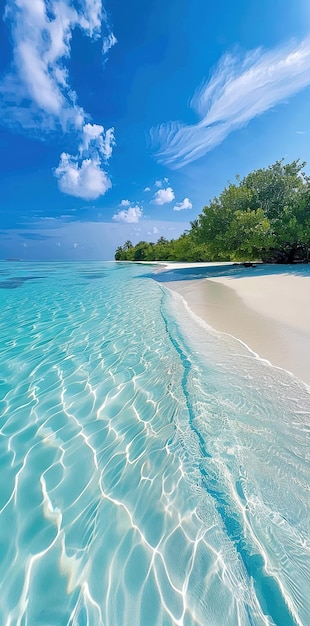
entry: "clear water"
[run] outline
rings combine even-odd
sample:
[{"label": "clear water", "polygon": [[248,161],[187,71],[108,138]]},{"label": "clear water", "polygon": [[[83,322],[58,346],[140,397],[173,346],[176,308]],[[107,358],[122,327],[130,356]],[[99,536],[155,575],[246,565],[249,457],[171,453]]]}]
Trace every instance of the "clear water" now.
[{"label": "clear water", "polygon": [[0,457],[1,471],[0,508],[0,623],[6,626],[252,626],[266,625],[289,626],[310,624],[309,461],[310,390],[293,377],[254,358],[239,342],[216,333],[194,319],[180,298],[145,274],[145,267],[97,263],[1,263],[0,268],[0,391]]}]

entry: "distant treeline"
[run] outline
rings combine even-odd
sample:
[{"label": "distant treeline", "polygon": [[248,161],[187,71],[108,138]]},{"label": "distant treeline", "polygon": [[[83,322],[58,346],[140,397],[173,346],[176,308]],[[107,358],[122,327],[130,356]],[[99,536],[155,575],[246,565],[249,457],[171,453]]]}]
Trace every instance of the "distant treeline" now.
[{"label": "distant treeline", "polygon": [[204,207],[200,215],[191,224],[191,228],[177,239],[168,240],[161,236],[156,243],[141,241],[135,246],[129,241],[116,249],[115,260],[143,261],[147,260],[196,261],[219,261],[230,260],[235,261],[258,260],[281,263],[308,262],[310,250],[310,177],[303,171],[305,164],[298,160],[288,164],[281,160],[266,168],[257,170],[249,174],[244,178],[237,177],[235,183],[229,183],[224,189],[221,194]]}]

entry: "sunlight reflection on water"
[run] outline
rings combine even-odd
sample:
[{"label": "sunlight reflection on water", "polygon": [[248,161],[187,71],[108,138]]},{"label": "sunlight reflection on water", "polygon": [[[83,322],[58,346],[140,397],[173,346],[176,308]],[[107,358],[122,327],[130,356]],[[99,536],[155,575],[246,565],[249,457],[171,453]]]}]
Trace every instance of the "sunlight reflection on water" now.
[{"label": "sunlight reflection on water", "polygon": [[[115,626],[154,625],[211,626],[307,624],[309,613],[307,586],[309,556],[307,435],[310,409],[308,391],[292,378],[260,362],[232,341],[198,325],[177,298],[143,274],[143,267],[96,263],[10,265],[10,280],[21,280],[20,288],[1,292],[1,416],[0,459],[3,486],[0,493],[0,620],[3,624]],[[24,276],[34,276],[39,280],[23,281]]]}]

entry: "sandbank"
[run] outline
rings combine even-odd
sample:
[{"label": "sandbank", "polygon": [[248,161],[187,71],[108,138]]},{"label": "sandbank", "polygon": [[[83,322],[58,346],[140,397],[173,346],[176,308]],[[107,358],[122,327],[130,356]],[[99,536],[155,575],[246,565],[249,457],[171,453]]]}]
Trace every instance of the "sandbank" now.
[{"label": "sandbank", "polygon": [[[175,280],[171,282],[165,282],[165,286],[181,294],[192,311],[215,329],[232,335],[246,344],[255,353],[272,364],[288,371],[310,385],[310,275],[298,275],[294,272],[290,273],[236,277],[226,276],[221,276],[189,280]],[[181,267],[188,267],[187,263]]]}]

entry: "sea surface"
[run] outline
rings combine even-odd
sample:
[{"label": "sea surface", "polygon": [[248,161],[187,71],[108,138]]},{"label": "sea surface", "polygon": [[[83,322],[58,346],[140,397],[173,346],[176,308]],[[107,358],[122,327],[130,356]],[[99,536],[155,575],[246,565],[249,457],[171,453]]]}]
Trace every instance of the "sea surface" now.
[{"label": "sea surface", "polygon": [[235,339],[218,333],[193,316],[179,295],[171,292],[145,266],[122,263],[0,263],[0,625],[9,626],[310,626],[309,432],[310,428],[310,389],[295,377],[258,359]]}]

